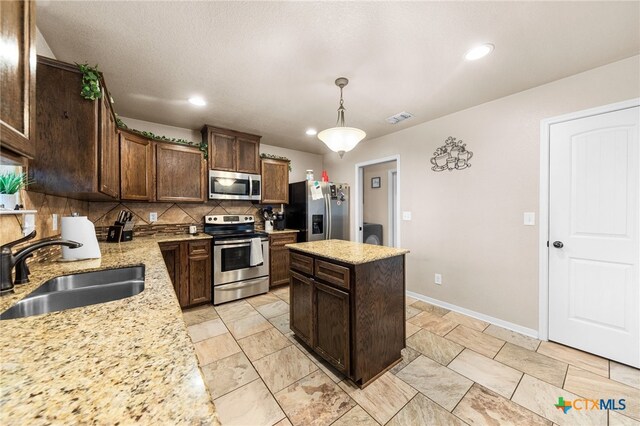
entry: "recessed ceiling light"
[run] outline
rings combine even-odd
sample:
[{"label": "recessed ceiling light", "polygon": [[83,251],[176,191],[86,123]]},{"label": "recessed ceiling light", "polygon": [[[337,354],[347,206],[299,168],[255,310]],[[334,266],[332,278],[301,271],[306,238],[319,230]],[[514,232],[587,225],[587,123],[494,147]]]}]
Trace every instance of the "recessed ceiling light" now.
[{"label": "recessed ceiling light", "polygon": [[194,97],[190,97],[188,100],[191,104],[199,106],[204,106],[206,105],[206,101],[201,97],[195,96]]},{"label": "recessed ceiling light", "polygon": [[317,130],[313,129],[314,128],[311,128],[307,129],[305,133],[307,134],[305,135],[313,136],[317,134]]},{"label": "recessed ceiling light", "polygon": [[476,60],[481,58],[487,55],[493,51],[495,45],[487,43],[475,47],[471,49],[466,53],[465,58],[467,60]]}]

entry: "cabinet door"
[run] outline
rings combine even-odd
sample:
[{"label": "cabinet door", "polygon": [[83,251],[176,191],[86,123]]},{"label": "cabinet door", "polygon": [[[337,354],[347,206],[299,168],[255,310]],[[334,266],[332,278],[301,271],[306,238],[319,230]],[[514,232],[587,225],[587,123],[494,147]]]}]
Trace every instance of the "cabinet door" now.
[{"label": "cabinet door", "polygon": [[189,290],[189,305],[211,302],[211,264],[210,251],[211,243],[208,239],[204,241],[190,242],[188,244],[189,255],[188,258],[189,276],[188,280]]},{"label": "cabinet door", "polygon": [[160,247],[162,254],[165,263],[175,291],[181,307],[186,307],[189,303],[188,287],[182,281],[182,265],[181,242],[171,242],[169,243],[161,243]]},{"label": "cabinet door", "polygon": [[121,199],[126,200],[133,200],[152,201],[154,197],[153,190],[153,144],[150,140],[132,135],[122,132],[120,139],[120,150],[121,164],[120,171],[121,179]]},{"label": "cabinet door", "polygon": [[112,197],[119,198],[120,182],[120,157],[117,128],[111,108],[109,94],[105,91],[103,96],[100,100],[100,127],[99,150],[99,191]]},{"label": "cabinet door", "polygon": [[314,311],[313,294],[313,280],[294,272],[290,272],[290,328],[300,338],[313,348],[313,321]]},{"label": "cabinet door", "polygon": [[188,202],[200,202],[205,201],[205,163],[203,153],[196,147],[159,143],[156,146],[156,197],[157,201]]},{"label": "cabinet door", "polygon": [[236,171],[253,174],[260,174],[259,142],[259,140],[238,137],[236,140]]},{"label": "cabinet door", "polygon": [[289,269],[290,265],[289,260],[289,249],[283,246],[296,242],[296,234],[292,233],[286,234],[274,234],[270,235],[270,287],[287,284],[289,283]]},{"label": "cabinet door", "polygon": [[210,132],[208,141],[209,161],[210,169],[217,170],[232,171],[236,171],[235,150],[236,137],[218,133]]},{"label": "cabinet door", "polygon": [[314,350],[320,354],[340,371],[345,374],[349,373],[350,350],[349,343],[350,334],[349,329],[349,294],[315,281],[315,299],[316,303],[315,318]]},{"label": "cabinet door", "polygon": [[262,203],[272,203],[276,204],[281,203],[288,204],[289,200],[289,196],[288,192],[289,188],[289,162],[282,160],[264,159],[261,161],[262,179]]},{"label": "cabinet door", "polygon": [[33,158],[35,151],[35,93],[36,63],[35,40],[35,5],[33,1],[0,1],[0,8],[1,23],[0,28],[0,39],[2,43],[2,51],[9,50],[13,47],[15,56],[8,57],[0,54],[0,92],[2,99],[0,111],[0,145],[22,155]]}]

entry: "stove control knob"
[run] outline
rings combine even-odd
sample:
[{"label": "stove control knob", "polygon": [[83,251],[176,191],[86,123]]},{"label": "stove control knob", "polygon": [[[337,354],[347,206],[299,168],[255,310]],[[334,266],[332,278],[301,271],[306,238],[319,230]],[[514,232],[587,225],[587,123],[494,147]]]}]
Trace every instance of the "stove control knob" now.
[{"label": "stove control knob", "polygon": [[219,219],[216,217],[214,217],[213,220],[216,221]]}]

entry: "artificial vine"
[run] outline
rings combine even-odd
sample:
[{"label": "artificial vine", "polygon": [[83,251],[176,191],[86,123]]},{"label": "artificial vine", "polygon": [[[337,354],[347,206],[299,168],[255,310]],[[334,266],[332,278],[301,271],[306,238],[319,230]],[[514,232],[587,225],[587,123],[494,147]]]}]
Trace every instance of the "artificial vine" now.
[{"label": "artificial vine", "polygon": [[102,97],[102,91],[100,85],[100,76],[97,63],[94,67],[89,66],[87,63],[81,64],[76,63],[77,67],[83,73],[82,80],[81,96],[85,99],[93,101]]},{"label": "artificial vine", "polygon": [[287,161],[288,163],[288,168],[290,172],[292,171],[291,160],[285,157],[272,154],[265,153],[261,153],[260,156],[262,158],[272,159],[279,160]]},{"label": "artificial vine", "polygon": [[208,144],[205,142],[198,143],[191,141],[179,138],[171,138],[164,136],[157,135],[151,132],[138,130],[136,129],[130,129],[116,114],[116,122],[118,127],[126,130],[130,132],[135,133],[150,139],[163,142],[169,142],[181,144],[191,146],[198,146],[199,150],[204,153],[204,159],[208,158]]}]

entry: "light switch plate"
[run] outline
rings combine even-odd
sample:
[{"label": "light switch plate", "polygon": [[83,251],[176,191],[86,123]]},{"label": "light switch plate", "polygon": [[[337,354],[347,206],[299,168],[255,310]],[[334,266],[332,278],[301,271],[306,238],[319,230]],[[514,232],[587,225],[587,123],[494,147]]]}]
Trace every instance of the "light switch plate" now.
[{"label": "light switch plate", "polygon": [[533,212],[525,212],[524,215],[524,225],[530,226],[534,226],[535,224],[535,213]]},{"label": "light switch plate", "polygon": [[54,231],[58,230],[58,214],[52,214],[52,230]]},{"label": "light switch plate", "polygon": [[158,219],[157,212],[150,212],[149,214],[149,218],[150,222],[157,222]]},{"label": "light switch plate", "polygon": [[409,211],[403,211],[402,214],[402,220],[406,221],[410,221],[412,218],[412,213]]},{"label": "light switch plate", "polygon": [[441,285],[442,283],[442,275],[437,273],[436,272],[434,279],[434,283],[438,285]]}]

